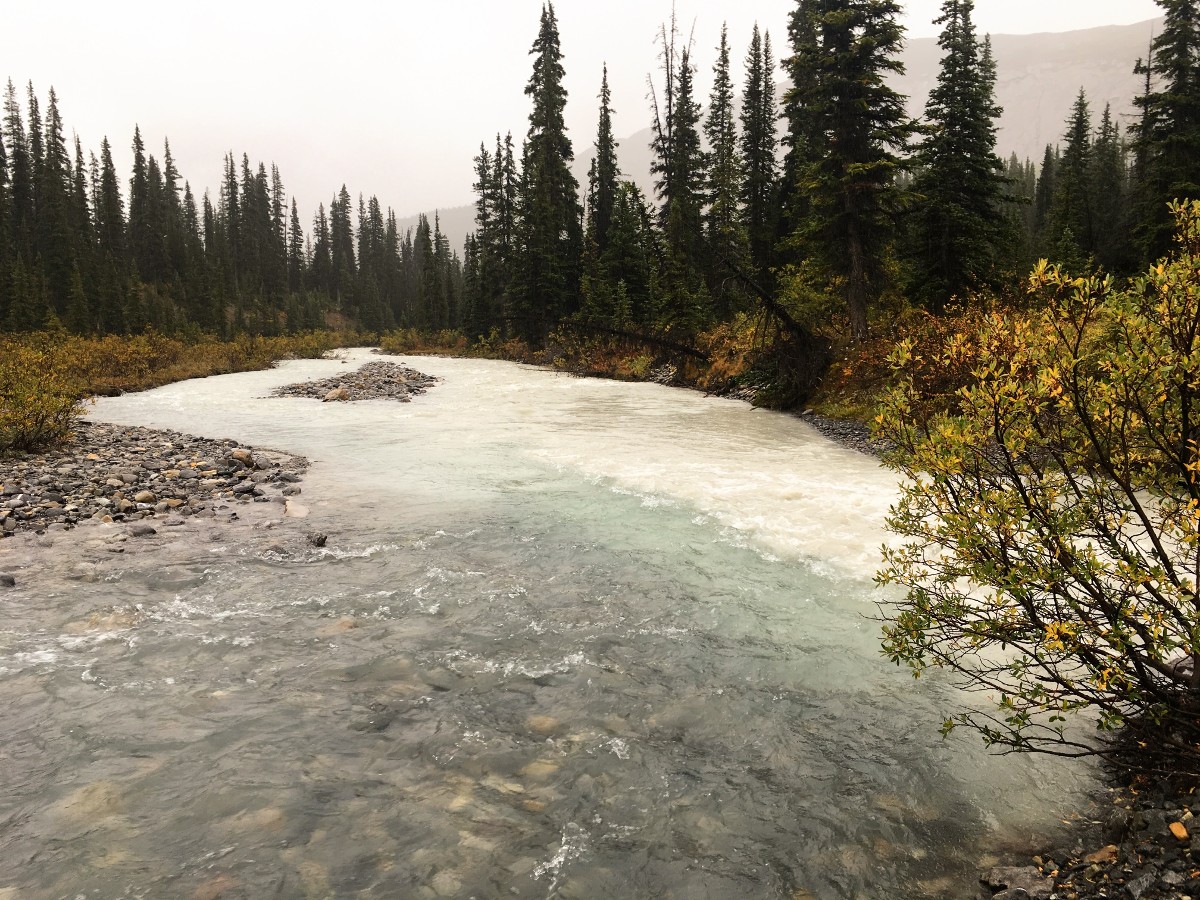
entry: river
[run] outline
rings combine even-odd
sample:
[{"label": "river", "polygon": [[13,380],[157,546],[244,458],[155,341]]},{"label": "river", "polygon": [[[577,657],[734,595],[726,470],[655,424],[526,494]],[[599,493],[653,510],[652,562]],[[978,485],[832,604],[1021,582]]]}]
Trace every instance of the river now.
[{"label": "river", "polygon": [[373,357],[355,350],[343,360],[291,361],[274,370],[204,379],[97,402],[91,418],[230,438],[309,456],[302,498],[328,545],[289,554],[251,545],[194,542],[168,554],[132,559],[93,581],[73,576],[68,552],[43,575],[43,589],[0,627],[0,900],[49,897],[899,898],[972,896],[980,868],[1054,834],[1063,812],[1083,803],[1093,776],[1078,764],[987,754],[973,735],[938,736],[939,724],[960,697],[942,677],[914,680],[881,656],[872,577],[896,478],[868,458],[831,444],[798,419],[679,389],[578,378],[501,362],[421,358],[404,361],[443,380],[415,402],[328,403],[266,397],[274,386],[332,375]]}]

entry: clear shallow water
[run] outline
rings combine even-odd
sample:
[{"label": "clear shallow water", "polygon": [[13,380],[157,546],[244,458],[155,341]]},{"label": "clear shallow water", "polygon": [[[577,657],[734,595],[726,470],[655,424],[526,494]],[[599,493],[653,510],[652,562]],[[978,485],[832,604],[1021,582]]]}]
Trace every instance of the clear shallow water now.
[{"label": "clear shallow water", "polygon": [[1080,767],[986,755],[969,736],[943,743],[936,732],[953,692],[935,679],[917,684],[879,656],[871,576],[894,481],[870,460],[831,445],[797,420],[678,390],[575,378],[494,362],[409,359],[444,382],[413,403],[330,404],[264,397],[274,385],[333,374],[342,362],[295,362],[273,371],[210,379],[99,402],[94,418],[225,436],[310,456],[303,497],[329,546],[272,551],[266,542],[178,540],[152,557],[107,557],[80,576],[78,561],[55,557],[37,590],[0,594],[0,858],[0,898],[73,896],[681,898],[966,896],[993,853],[1049,833],[1090,784]]}]

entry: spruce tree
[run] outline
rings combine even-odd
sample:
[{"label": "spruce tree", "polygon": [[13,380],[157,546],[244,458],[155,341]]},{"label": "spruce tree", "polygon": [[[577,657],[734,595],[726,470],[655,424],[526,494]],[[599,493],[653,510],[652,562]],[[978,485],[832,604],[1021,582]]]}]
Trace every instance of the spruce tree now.
[{"label": "spruce tree", "polygon": [[904,72],[898,57],[904,31],[897,21],[900,6],[893,0],[826,0],[817,7],[802,4],[816,41],[794,48],[794,69],[807,73],[809,80],[795,86],[790,108],[803,111],[805,121],[796,126],[812,143],[799,167],[799,190],[808,195],[808,209],[794,236],[798,249],[819,265],[827,285],[843,294],[854,339],[867,337],[869,308],[888,285],[888,264],[896,218],[906,198],[896,178],[906,167],[905,155],[915,126],[906,116],[904,98],[888,85],[887,76]]},{"label": "spruce tree", "polygon": [[287,257],[288,289],[291,294],[300,294],[304,288],[305,264],[305,235],[301,226],[296,201],[294,196],[291,201],[287,235]]},{"label": "spruce tree", "polygon": [[340,309],[353,318],[354,304],[354,285],[356,266],[354,247],[353,227],[351,221],[351,198],[344,183],[331,204],[330,212],[331,268],[333,298]]},{"label": "spruce tree", "polygon": [[651,94],[655,185],[660,204],[658,218],[663,240],[664,255],[657,307],[659,326],[688,334],[697,331],[711,318],[711,302],[703,276],[707,259],[703,219],[707,178],[706,163],[700,135],[701,111],[694,93],[694,68],[690,59],[690,43],[682,46],[673,15],[670,23],[662,26],[660,33],[660,55],[664,79],[661,103],[653,85]]},{"label": "spruce tree", "polygon": [[586,221],[581,269],[581,314],[584,319],[608,327],[622,327],[627,324],[613,308],[613,288],[603,262],[603,256],[608,246],[620,173],[616,153],[617,144],[613,136],[611,98],[605,64],[602,75],[599,116],[595,146],[596,155],[590,165],[586,207]]},{"label": "spruce tree", "polygon": [[1166,205],[1173,199],[1200,199],[1200,4],[1195,0],[1156,0],[1166,15],[1163,28],[1153,42],[1150,57],[1136,69],[1147,77],[1144,93],[1135,101],[1143,116],[1135,128],[1135,151],[1139,160],[1137,231],[1144,262],[1158,259],[1171,248],[1174,221]]},{"label": "spruce tree", "polygon": [[40,105],[32,81],[28,81],[26,87],[28,127],[28,147],[32,189],[35,209],[40,201],[40,184],[41,172],[44,161],[44,143],[43,126],[40,111]]},{"label": "spruce tree", "polygon": [[936,24],[943,26],[938,42],[943,52],[939,76],[926,105],[927,132],[916,153],[915,192],[922,197],[915,221],[912,252],[912,299],[936,311],[953,297],[964,298],[968,293],[996,284],[1002,251],[1011,246],[1012,236],[1005,227],[1006,221],[999,213],[1004,191],[1004,165],[995,153],[996,121],[1001,111],[994,100],[994,70],[976,35],[973,19],[974,0],[944,0]]},{"label": "spruce tree", "polygon": [[1064,137],[1065,146],[1055,168],[1055,190],[1048,220],[1048,246],[1055,260],[1076,267],[1083,266],[1094,250],[1092,196],[1090,190],[1090,176],[1092,168],[1092,128],[1090,108],[1085,91],[1081,88],[1071,112]]},{"label": "spruce tree", "polygon": [[47,115],[44,125],[40,167],[37,180],[37,250],[49,304],[58,316],[64,316],[72,287],[72,278],[76,265],[73,249],[70,206],[71,182],[71,166],[64,135],[64,128],[55,91],[51,87],[48,97]]},{"label": "spruce tree", "polygon": [[520,231],[509,310],[517,333],[531,343],[540,344],[560,317],[571,314],[578,306],[579,264],[582,251],[582,212],[578,195],[579,186],[569,167],[574,157],[564,118],[567,94],[563,84],[564,73],[558,26],[553,4],[547,3],[542,10],[539,34],[532,47],[533,71],[525,90],[533,105],[523,159]]},{"label": "spruce tree", "polygon": [[753,265],[760,277],[768,273],[775,260],[774,252],[779,224],[779,197],[776,124],[777,119],[773,60],[769,33],[761,36],[756,23],[745,63],[745,84],[742,99],[741,119],[742,127],[741,150],[744,169],[742,196],[745,226]]},{"label": "spruce tree", "polygon": [[750,254],[741,205],[744,179],[742,149],[739,145],[731,74],[727,25],[723,23],[713,73],[714,78],[704,130],[709,144],[707,206],[705,226],[710,259],[707,267],[715,303],[715,313],[720,318],[726,318],[739,298],[738,282],[730,277],[731,273],[748,266]]},{"label": "spruce tree", "polygon": [[162,171],[162,198],[163,209],[161,215],[164,227],[165,263],[167,271],[172,278],[181,279],[187,274],[188,266],[187,235],[181,198],[180,175],[171,152],[169,140],[164,139],[164,147]]},{"label": "spruce tree", "polygon": [[97,237],[98,273],[96,316],[100,330],[105,333],[120,333],[125,329],[124,300],[126,292],[125,281],[130,265],[126,233],[125,208],[109,142],[106,136],[101,143],[100,176],[97,192],[98,200],[95,206],[95,228]]},{"label": "spruce tree", "polygon": [[328,217],[322,202],[314,215],[310,275],[311,287],[325,296],[332,296],[333,288],[332,241]]},{"label": "spruce tree", "polygon": [[88,176],[84,164],[82,145],[77,135],[74,141],[75,163],[70,195],[68,217],[71,236],[71,253],[73,261],[72,276],[68,297],[68,311],[73,306],[77,323],[82,317],[84,330],[90,333],[98,330],[93,311],[97,279],[96,244]]},{"label": "spruce tree", "polygon": [[789,17],[788,32],[790,54],[782,61],[790,85],[784,93],[782,115],[786,128],[782,141],[786,149],[778,186],[778,207],[779,219],[776,230],[775,255],[791,262],[797,262],[798,245],[791,238],[807,218],[809,209],[807,190],[802,187],[802,175],[815,160],[820,144],[818,124],[812,104],[816,96],[810,89],[811,83],[817,76],[817,66],[821,59],[817,38],[815,8],[816,0],[798,0]]},{"label": "spruce tree", "polygon": [[1038,172],[1034,203],[1034,218],[1035,250],[1042,258],[1047,258],[1051,255],[1049,251],[1051,240],[1050,228],[1052,208],[1056,191],[1056,173],[1060,154],[1057,147],[1047,143]]},{"label": "spruce tree", "polygon": [[596,153],[589,176],[588,203],[588,229],[601,253],[606,248],[620,172],[617,156],[617,143],[613,135],[611,97],[607,74],[607,64],[603,68],[600,98],[600,107],[595,146]]},{"label": "spruce tree", "polygon": [[[23,259],[26,265],[32,264],[34,251],[35,209],[33,177],[33,170],[28,141],[15,88],[10,78],[7,85],[5,104],[5,129],[9,143],[9,195],[11,200],[10,221],[14,256]],[[17,282],[13,279],[14,289]]]},{"label": "spruce tree", "polygon": [[[474,158],[476,177],[473,187],[477,194],[476,211],[476,233],[471,236],[472,246],[465,260],[469,264],[472,281],[472,317],[469,324],[471,337],[475,337],[486,333],[499,302],[499,292],[496,286],[500,267],[498,230],[502,204],[500,179],[497,163],[485,145],[481,142],[479,155]],[[497,135],[496,157],[502,154],[499,135]]]},{"label": "spruce tree", "polygon": [[1110,104],[1106,104],[1092,149],[1088,179],[1089,204],[1093,212],[1093,249],[1096,262],[1109,272],[1126,272],[1132,270],[1136,261],[1132,254],[1133,248],[1129,238],[1128,179],[1125,147],[1121,137],[1120,127],[1112,113]]},{"label": "spruce tree", "polygon": [[420,329],[437,328],[439,292],[438,285],[436,249],[431,226],[426,215],[420,214],[418,220],[413,248],[415,269],[417,281],[415,305],[412,326]]},{"label": "spruce tree", "polygon": [[151,217],[147,163],[144,143],[139,127],[135,125],[132,147],[133,153],[133,166],[130,183],[128,231],[129,245],[133,261],[143,278],[154,269],[154,236]]}]

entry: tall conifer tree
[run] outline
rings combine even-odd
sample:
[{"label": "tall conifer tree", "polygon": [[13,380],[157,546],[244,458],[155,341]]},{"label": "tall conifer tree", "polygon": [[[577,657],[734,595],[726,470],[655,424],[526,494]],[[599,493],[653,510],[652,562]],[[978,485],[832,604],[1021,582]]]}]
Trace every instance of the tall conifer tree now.
[{"label": "tall conifer tree", "polygon": [[766,274],[773,264],[779,216],[779,190],[778,179],[774,64],[769,33],[761,36],[756,23],[745,63],[745,78],[741,114],[742,129],[741,148],[745,175],[742,193],[745,225],[754,266],[760,275]]},{"label": "tall conifer tree", "polygon": [[617,156],[617,142],[613,135],[611,97],[606,64],[603,69],[600,98],[600,106],[595,147],[596,153],[589,176],[588,205],[588,217],[589,231],[601,253],[606,248],[620,172]]},{"label": "tall conifer tree", "polygon": [[582,211],[578,196],[579,186],[569,167],[574,157],[564,118],[567,96],[563,83],[564,73],[558,26],[553,4],[547,3],[542,10],[539,34],[532,47],[533,71],[525,90],[532,103],[524,157],[519,248],[515,265],[510,312],[516,332],[532,343],[541,343],[560,317],[571,314],[578,305],[582,240]]},{"label": "tall conifer tree", "polygon": [[14,256],[22,258],[27,265],[32,264],[34,249],[35,210],[33,176],[33,169],[27,137],[14,85],[10,79],[7,85],[5,104],[5,128],[9,142],[9,181],[11,204],[10,217]]},{"label": "tall conifer tree", "polygon": [[925,106],[929,131],[917,150],[915,190],[922,197],[915,223],[912,253],[912,298],[937,311],[952,297],[963,297],[969,292],[993,285],[997,280],[1001,252],[1012,240],[1005,230],[1006,221],[999,213],[1004,191],[1004,165],[995,153],[997,119],[1001,111],[994,100],[994,70],[976,35],[973,19],[974,0],[944,0],[937,23],[943,27],[938,41],[943,53],[939,76]]},{"label": "tall conifer tree", "polygon": [[741,202],[744,178],[742,154],[738,139],[727,25],[723,23],[713,73],[713,83],[704,129],[709,144],[706,234],[710,255],[709,266],[717,316],[728,316],[734,302],[731,292],[721,288],[737,283],[728,278],[730,271],[746,267],[749,259],[748,241],[742,219]]},{"label": "tall conifer tree", "polygon": [[893,0],[827,0],[815,6],[802,1],[800,7],[816,40],[794,47],[794,70],[805,73],[807,80],[794,86],[789,108],[803,112],[803,121],[792,126],[811,143],[799,164],[799,191],[807,194],[808,208],[794,236],[799,249],[820,264],[828,284],[838,286],[845,299],[852,335],[858,340],[867,336],[869,307],[887,286],[889,258],[896,217],[906,197],[896,178],[906,168],[905,155],[915,126],[906,116],[904,98],[888,85],[887,76],[904,72],[899,58],[904,30],[898,23],[899,5]]},{"label": "tall conifer tree", "polygon": [[1055,168],[1055,189],[1048,222],[1049,245],[1054,258],[1063,263],[1078,267],[1084,265],[1094,249],[1093,229],[1094,223],[1090,177],[1092,170],[1092,125],[1089,102],[1082,87],[1070,113],[1064,138],[1065,146]]},{"label": "tall conifer tree", "polygon": [[1093,249],[1096,262],[1110,272],[1125,272],[1131,270],[1136,263],[1130,239],[1128,197],[1129,189],[1125,147],[1122,140],[1120,127],[1112,113],[1110,105],[1106,103],[1092,150],[1089,177],[1090,205],[1093,211]]},{"label": "tall conifer tree", "polygon": [[1138,66],[1138,71],[1146,76],[1145,92],[1135,101],[1143,113],[1135,131],[1135,146],[1139,161],[1138,206],[1138,234],[1145,262],[1156,259],[1170,250],[1174,221],[1166,205],[1173,199],[1200,199],[1200,4],[1195,0],[1156,0],[1166,15],[1163,29],[1154,40],[1149,59]]}]

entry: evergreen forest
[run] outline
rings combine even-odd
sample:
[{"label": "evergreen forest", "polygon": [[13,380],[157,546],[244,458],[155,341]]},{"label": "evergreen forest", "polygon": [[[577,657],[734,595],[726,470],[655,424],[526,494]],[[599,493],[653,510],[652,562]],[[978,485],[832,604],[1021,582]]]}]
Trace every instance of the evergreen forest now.
[{"label": "evergreen forest", "polygon": [[[1064,115],[1062,137],[1038,161],[997,154],[996,66],[990,42],[973,24],[974,0],[944,0],[940,17],[941,70],[920,121],[911,120],[888,78],[899,70],[903,34],[896,0],[796,0],[782,42],[756,27],[744,53],[730,46],[724,28],[717,48],[697,48],[672,19],[658,33],[659,69],[652,75],[648,114],[653,134],[653,197],[620,172],[607,67],[599,73],[594,162],[583,185],[573,177],[574,144],[565,124],[564,54],[553,4],[544,5],[531,53],[526,130],[484,140],[475,159],[476,229],[462,248],[451,248],[435,217],[401,233],[393,210],[342,186],[313,213],[301,215],[277,167],[228,153],[217,193],[197,195],[177,168],[167,139],[157,153],[135,129],[132,172],[116,172],[107,137],[95,151],[68,142],[58,96],[8,84],[0,128],[0,330],[15,333],[62,329],[75,334],[272,335],[327,328],[457,334],[467,342],[515,339],[536,350],[568,334],[613,336],[693,352],[721,328],[752,333],[759,350],[784,347],[826,363],[829,342],[859,342],[915,310],[936,316],[995,297],[1019,303],[1026,274],[1043,257],[1078,272],[1135,273],[1169,250],[1173,224],[1168,201],[1200,195],[1200,9],[1194,0],[1159,0],[1167,21],[1142,60],[1118,61],[1141,75],[1136,121],[1124,124],[1082,92]],[[701,65],[712,67],[710,96],[696,95]]]}]

